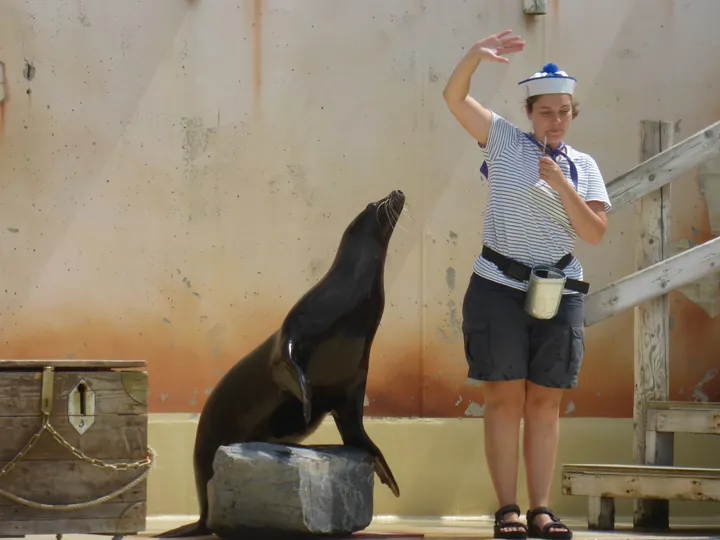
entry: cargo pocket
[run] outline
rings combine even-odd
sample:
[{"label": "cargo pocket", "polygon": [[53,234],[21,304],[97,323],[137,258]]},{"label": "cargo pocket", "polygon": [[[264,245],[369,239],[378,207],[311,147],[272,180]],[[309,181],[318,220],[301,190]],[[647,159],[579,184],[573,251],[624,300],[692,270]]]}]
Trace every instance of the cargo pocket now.
[{"label": "cargo pocket", "polygon": [[491,374],[493,366],[491,354],[489,324],[484,322],[470,324],[463,329],[464,337],[464,348],[466,360],[468,364],[468,377],[478,379],[485,378]]},{"label": "cargo pocket", "polygon": [[585,350],[584,342],[585,330],[584,326],[572,326],[569,334],[570,336],[570,342],[568,362],[568,373],[575,378],[579,374]]}]

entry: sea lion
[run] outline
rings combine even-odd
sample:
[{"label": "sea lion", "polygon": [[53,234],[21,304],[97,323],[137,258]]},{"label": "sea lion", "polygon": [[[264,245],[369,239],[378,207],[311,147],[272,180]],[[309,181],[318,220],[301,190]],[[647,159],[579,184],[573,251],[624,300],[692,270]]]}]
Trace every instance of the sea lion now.
[{"label": "sea lion", "polygon": [[157,535],[160,539],[212,534],[207,524],[208,513],[207,484],[213,474],[213,460],[219,446],[251,441],[298,444],[316,430],[327,414],[332,414],[343,443],[365,450],[375,458],[375,470],[379,478],[399,498],[399,487],[382,453],[366,433],[363,424],[363,408],[371,347],[384,311],[384,269],[389,242],[405,202],[405,195],[397,189],[382,199],[368,204],[345,229],[333,262],[326,274],[290,308],[279,329],[232,367],[222,378],[209,396],[200,416],[195,442],[193,463],[200,516],[198,521]]}]

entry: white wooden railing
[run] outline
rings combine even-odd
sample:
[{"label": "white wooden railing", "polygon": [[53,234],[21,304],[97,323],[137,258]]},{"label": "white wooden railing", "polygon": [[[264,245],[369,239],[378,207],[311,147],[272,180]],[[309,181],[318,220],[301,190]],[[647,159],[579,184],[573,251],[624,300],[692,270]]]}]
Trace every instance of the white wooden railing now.
[{"label": "white wooden railing", "polygon": [[[660,139],[664,131],[667,148],[647,159],[632,169],[608,183],[607,188],[612,204],[611,214],[629,204],[640,201],[646,206],[661,206],[659,214],[660,223],[652,223],[648,226],[641,222],[637,232],[640,251],[646,242],[659,244],[658,249],[668,254],[667,246],[669,235],[663,239],[663,229],[668,229],[669,219],[662,220],[663,214],[669,218],[669,199],[660,201],[642,200],[657,190],[667,189],[670,183],[699,165],[720,155],[720,120],[677,144],[672,145],[672,123],[643,122],[643,134],[652,134],[658,126],[667,127],[659,130]],[[656,298],[715,271],[720,271],[720,245],[717,238],[672,257],[665,257],[652,265],[641,265],[636,272],[614,282],[597,291],[590,293],[586,298],[585,326],[590,326],[642,303]],[[658,143],[662,150],[663,141]],[[638,209],[640,214],[646,209]]]},{"label": "white wooden railing", "polygon": [[720,271],[720,236],[702,244],[624,277],[587,296],[586,305],[585,325],[590,326],[647,301],[652,300],[671,291],[700,279],[711,273]]},{"label": "white wooden railing", "polygon": [[[632,169],[611,181],[607,185],[608,193],[613,205],[611,213],[666,185],[692,169],[720,154],[720,120],[676,144],[672,145],[671,133],[666,133],[666,140],[665,149],[644,161]],[[645,122],[642,126],[647,126],[655,122]],[[667,122],[672,130],[673,125]]]}]

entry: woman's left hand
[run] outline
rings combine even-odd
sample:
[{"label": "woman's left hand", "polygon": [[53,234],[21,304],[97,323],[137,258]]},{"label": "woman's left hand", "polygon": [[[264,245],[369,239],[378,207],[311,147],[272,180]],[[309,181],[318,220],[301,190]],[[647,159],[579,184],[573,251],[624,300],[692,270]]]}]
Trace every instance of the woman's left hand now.
[{"label": "woman's left hand", "polygon": [[548,156],[543,156],[540,158],[539,169],[539,176],[545,181],[554,189],[558,192],[561,187],[567,181],[563,173],[557,163]]}]

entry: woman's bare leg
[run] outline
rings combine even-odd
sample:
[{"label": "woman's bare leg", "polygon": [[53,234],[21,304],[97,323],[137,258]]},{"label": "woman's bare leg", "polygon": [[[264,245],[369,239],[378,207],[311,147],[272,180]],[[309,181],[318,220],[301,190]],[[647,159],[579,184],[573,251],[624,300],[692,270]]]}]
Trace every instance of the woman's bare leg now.
[{"label": "woman's bare leg", "polygon": [[[524,409],[525,395],[525,379],[499,382],[484,382],[482,386],[485,398],[484,423],[485,453],[492,481],[500,507],[517,502],[517,485],[519,454],[519,428]],[[513,514],[507,514],[504,519],[518,520],[520,516]],[[508,525],[505,529],[520,531],[524,529]]]},{"label": "woman's bare leg", "polygon": [[[530,508],[549,505],[550,491],[555,468],[559,441],[559,408],[563,393],[563,389],[543,387],[527,381],[525,402],[524,419],[523,451],[527,478],[527,485]],[[536,516],[535,521],[541,528],[552,519],[546,514]]]}]

